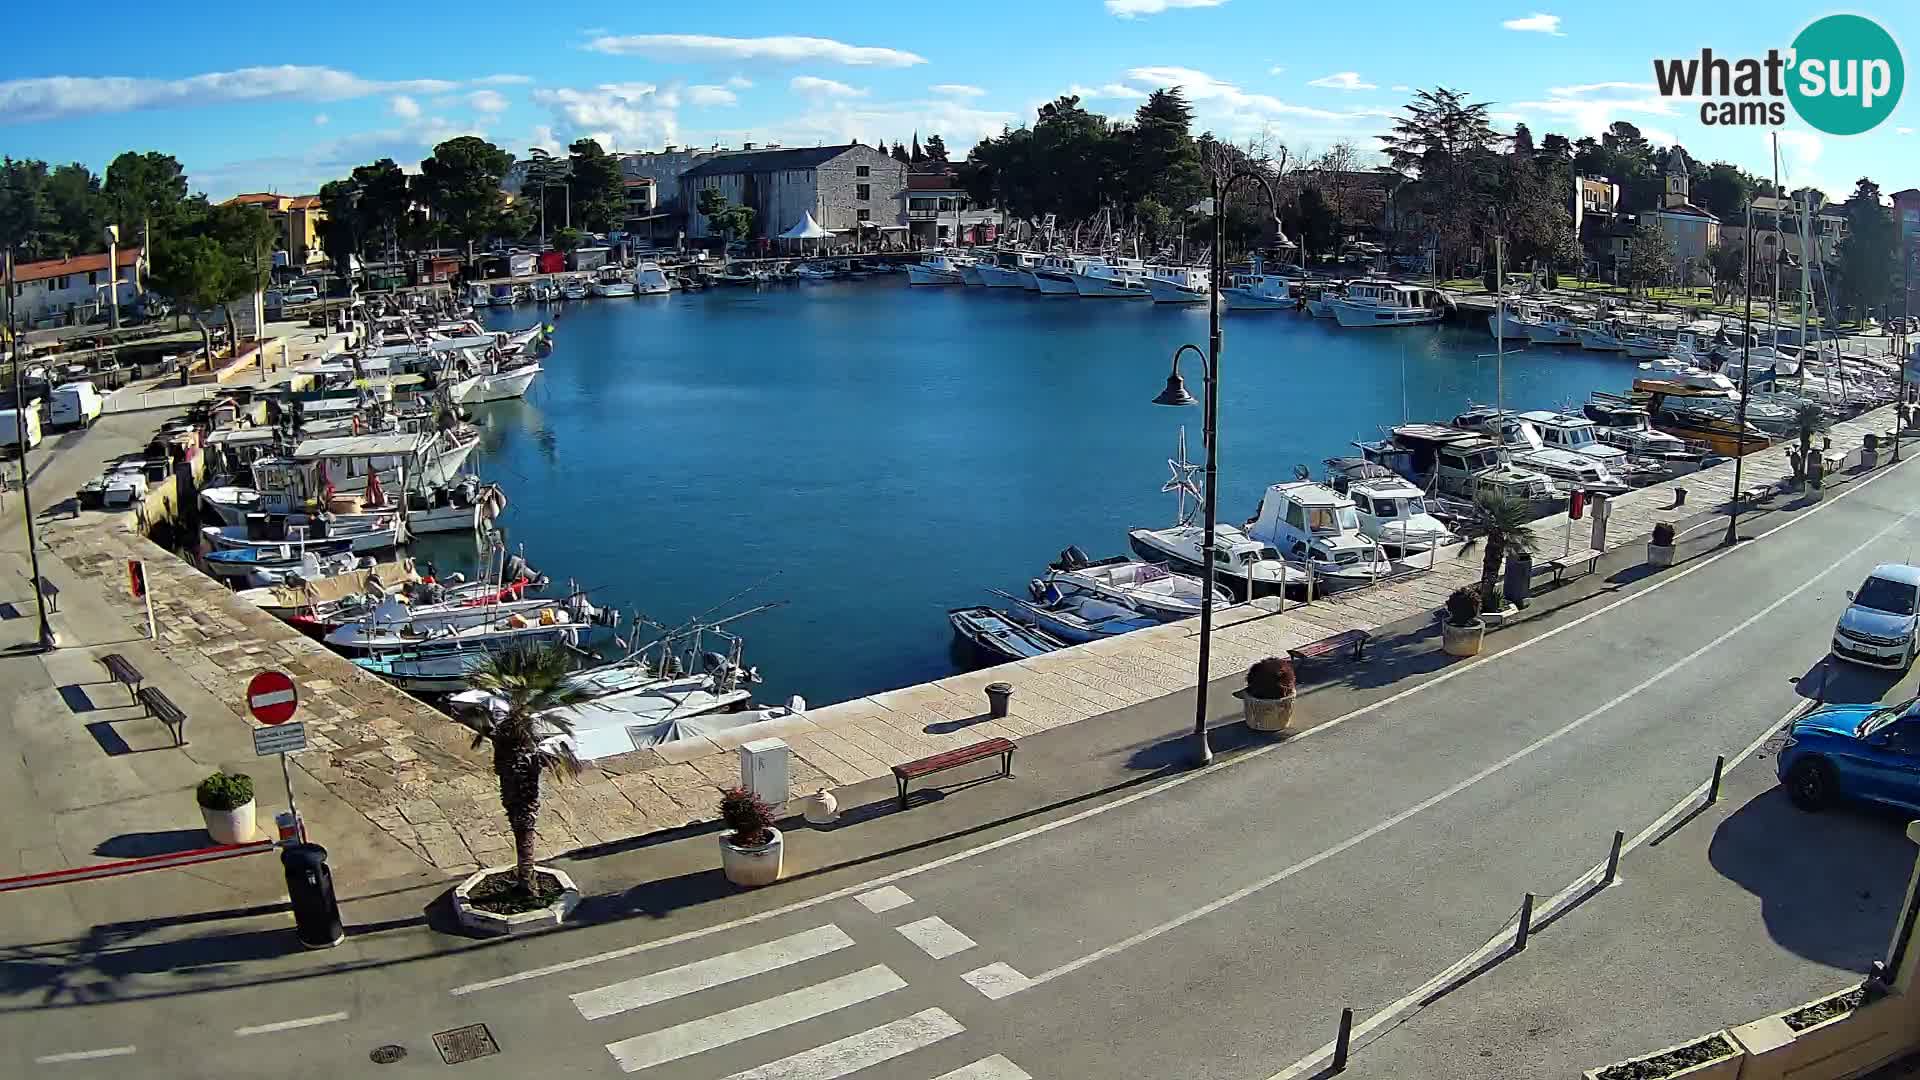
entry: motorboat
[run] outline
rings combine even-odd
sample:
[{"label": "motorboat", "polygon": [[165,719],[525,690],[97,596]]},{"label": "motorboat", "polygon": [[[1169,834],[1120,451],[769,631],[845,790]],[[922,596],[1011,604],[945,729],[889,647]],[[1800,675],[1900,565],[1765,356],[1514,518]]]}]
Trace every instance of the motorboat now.
[{"label": "motorboat", "polygon": [[622,298],[636,295],[636,283],[616,267],[609,267],[599,273],[589,289],[591,295],[604,298]]},{"label": "motorboat", "polygon": [[1453,426],[1468,431],[1480,432],[1500,442],[1514,464],[1544,473],[1563,488],[1610,494],[1624,493],[1631,487],[1612,473],[1607,464],[1595,457],[1575,451],[1547,446],[1535,426],[1514,411],[1482,406],[1471,408],[1454,418]]},{"label": "motorboat", "polygon": [[1189,304],[1206,302],[1211,296],[1208,267],[1200,267],[1155,265],[1147,268],[1146,283],[1153,303]]},{"label": "motorboat", "polygon": [[1523,343],[1527,341],[1532,324],[1532,313],[1527,305],[1502,299],[1497,305],[1496,311],[1487,316],[1490,334],[1496,338]]},{"label": "motorboat", "polygon": [[1431,552],[1436,547],[1458,540],[1451,529],[1428,511],[1425,493],[1403,477],[1387,471],[1386,475],[1349,479],[1344,493],[1353,501],[1361,533],[1375,540],[1389,556],[1404,559],[1413,554]]},{"label": "motorboat", "polygon": [[968,255],[965,259],[958,262],[957,267],[961,274],[963,286],[984,287],[984,279],[980,271],[981,259],[977,256]]},{"label": "motorboat", "polygon": [[289,541],[275,545],[207,550],[199,556],[202,567],[211,577],[243,579],[251,585],[268,584],[283,580],[296,572],[304,573],[309,567],[308,557],[317,558],[323,568],[337,568],[341,562],[336,556],[345,557],[351,567],[358,559],[343,546],[313,545]]},{"label": "motorboat", "polygon": [[1031,271],[1035,278],[1038,291],[1046,295],[1079,295],[1075,282],[1075,275],[1084,273],[1093,266],[1105,265],[1105,259],[1098,256],[1082,256],[1059,254],[1051,254],[1046,257],[1037,268]]},{"label": "motorboat", "polygon": [[529,621],[515,614],[525,625],[498,626],[491,624],[462,628],[444,628],[417,639],[382,641],[381,652],[349,658],[352,664],[409,692],[424,694],[445,694],[468,688],[472,677],[493,655],[511,649],[577,644],[588,628],[575,623]]},{"label": "motorboat", "polygon": [[251,569],[243,574],[220,575],[232,578],[247,591],[263,588],[305,587],[304,583],[362,571],[375,562],[372,558],[343,552],[322,556],[309,551],[290,563],[274,561],[256,561]]},{"label": "motorboat", "polygon": [[924,286],[964,285],[961,267],[968,261],[968,257],[951,252],[933,251],[923,256],[919,262],[908,265],[909,285]]},{"label": "motorboat", "polygon": [[720,284],[740,286],[758,286],[766,282],[768,276],[762,271],[742,264],[732,263],[717,274],[712,275],[712,280]]},{"label": "motorboat", "polygon": [[801,263],[794,268],[793,275],[796,279],[812,281],[829,280],[842,276],[832,265],[824,262],[809,261]]},{"label": "motorboat", "polygon": [[1413,423],[1393,427],[1387,439],[1354,443],[1369,462],[1387,467],[1429,493],[1438,493],[1470,504],[1482,491],[1494,491],[1526,503],[1535,517],[1557,512],[1567,500],[1548,475],[1512,462],[1501,445],[1483,435],[1439,424]]},{"label": "motorboat", "polygon": [[454,403],[466,405],[479,404],[523,398],[534,379],[543,371],[541,365],[529,356],[510,360],[493,351],[484,357],[476,357],[471,350],[461,350],[448,365],[449,395]]},{"label": "motorboat", "polygon": [[1333,314],[1343,328],[1415,325],[1437,322],[1443,317],[1442,296],[1434,289],[1395,282],[1367,280],[1348,283],[1345,295],[1331,302]]},{"label": "motorboat", "polygon": [[1372,583],[1393,573],[1393,565],[1377,541],[1361,532],[1354,500],[1324,485],[1304,479],[1269,486],[1245,530],[1250,537],[1302,562],[1330,588]]},{"label": "motorboat", "polygon": [[398,518],[395,514],[339,520],[329,513],[282,515],[252,514],[245,525],[208,525],[201,528],[203,551],[214,552],[255,548],[276,549],[290,542],[318,552],[350,551],[357,553],[375,552],[394,547],[399,541]]},{"label": "motorboat", "polygon": [[[1232,524],[1216,522],[1214,540],[1214,572],[1216,584],[1241,597],[1277,595],[1288,589],[1304,590],[1309,577],[1304,565],[1287,562],[1273,546],[1256,541]],[[1204,577],[1204,526],[1190,520],[1164,529],[1138,528],[1128,531],[1130,546],[1141,559],[1169,565],[1198,577]]]},{"label": "motorboat", "polygon": [[[1158,564],[1135,561],[1123,555],[1093,561],[1078,546],[1065,549],[1058,560],[1049,565],[1049,572],[1044,581],[1057,587],[1062,596],[1089,596],[1129,606],[1163,621],[1174,621],[1199,614],[1205,592],[1201,581]],[[1230,602],[1230,594],[1216,583],[1213,597],[1221,605]]]},{"label": "motorboat", "polygon": [[672,291],[672,281],[656,262],[650,260],[641,262],[634,268],[632,281],[637,295],[663,295]]},{"label": "motorboat", "polygon": [[1064,643],[1036,627],[1025,625],[1003,612],[989,607],[966,607],[948,611],[948,620],[954,631],[957,643],[967,648],[974,656],[992,665],[1045,655],[1064,647]]},{"label": "motorboat", "polygon": [[996,590],[994,591],[1013,605],[1004,612],[1066,644],[1080,644],[1160,625],[1160,621],[1126,606],[1090,596],[1063,596],[1058,588],[1036,578],[1030,584],[1031,600]]},{"label": "motorboat", "polygon": [[1337,318],[1333,306],[1340,298],[1341,286],[1333,283],[1324,283],[1305,287],[1301,291],[1301,297],[1307,312],[1312,318]]},{"label": "motorboat", "polygon": [[389,595],[356,617],[342,620],[322,638],[325,644],[351,656],[400,647],[425,639],[444,629],[460,630],[489,624],[514,628],[516,619],[550,625],[562,612],[570,623],[589,623],[596,613],[580,593],[561,601],[544,598],[516,598],[512,590],[503,589],[476,596],[426,604],[410,604],[400,597]]},{"label": "motorboat", "polygon": [[1278,275],[1261,272],[1232,274],[1223,292],[1227,309],[1240,311],[1296,309],[1300,303],[1300,296],[1296,294],[1288,280]]},{"label": "motorboat", "polygon": [[1599,441],[1638,456],[1663,460],[1670,464],[1681,461],[1699,461],[1708,450],[1704,444],[1692,443],[1652,426],[1650,415],[1645,408],[1624,397],[1596,391],[1583,406],[1582,413],[1594,423],[1594,432]]},{"label": "motorboat", "polygon": [[236,597],[284,621],[291,621],[316,610],[350,600],[362,606],[370,593],[384,594],[419,580],[412,559],[362,566],[360,558],[348,556],[343,566],[338,562],[328,565],[315,556],[296,569],[285,573],[275,580],[236,591]]},{"label": "motorboat", "polygon": [[1608,443],[1600,438],[1597,424],[1586,416],[1541,410],[1518,413],[1519,418],[1533,426],[1545,447],[1583,454],[1600,462],[1616,475],[1625,480],[1632,470],[1631,455],[1625,448]]},{"label": "motorboat", "polygon": [[1089,262],[1079,270],[1070,273],[1075,290],[1082,298],[1143,298],[1151,296],[1146,281],[1146,268],[1139,259],[1115,258],[1098,262]]},{"label": "motorboat", "polygon": [[996,253],[992,262],[982,261],[976,268],[985,286],[989,288],[1008,288],[1037,289],[1030,272],[1040,264],[1042,256],[1032,252],[1003,252]]},{"label": "motorboat", "polygon": [[1595,319],[1575,329],[1575,336],[1578,343],[1582,348],[1593,351],[1624,352],[1626,347],[1616,323]]}]

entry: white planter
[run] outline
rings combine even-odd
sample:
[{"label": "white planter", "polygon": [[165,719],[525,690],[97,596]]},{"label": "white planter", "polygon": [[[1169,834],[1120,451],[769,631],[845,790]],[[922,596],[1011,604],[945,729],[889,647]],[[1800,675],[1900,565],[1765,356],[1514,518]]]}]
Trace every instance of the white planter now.
[{"label": "white planter", "polygon": [[838,819],[838,801],[831,791],[823,788],[802,800],[803,817],[809,824],[822,825],[830,824]]},{"label": "white planter", "polygon": [[1481,620],[1487,628],[1493,628],[1501,626],[1520,615],[1517,606],[1509,605],[1500,609],[1494,610],[1482,610]]},{"label": "white planter", "polygon": [[1485,622],[1477,621],[1469,626],[1457,626],[1449,622],[1443,622],[1443,651],[1449,655],[1461,657],[1475,656],[1480,652],[1485,628]]},{"label": "white planter", "polygon": [[1282,732],[1290,730],[1293,716],[1295,697],[1273,698],[1260,698],[1241,690],[1234,693],[1242,701],[1244,721],[1249,730],[1264,732]]},{"label": "white planter", "polygon": [[255,801],[250,801],[229,811],[214,810],[201,806],[201,811],[206,829],[215,844],[237,844],[253,842],[256,834],[255,815]]},{"label": "white planter", "polygon": [[470,893],[482,881],[497,874],[511,872],[515,867],[508,865],[486,868],[475,872],[453,891],[453,901],[457,922],[467,930],[494,935],[516,935],[560,926],[580,902],[580,893],[576,884],[563,872],[547,866],[536,866],[536,872],[555,877],[562,889],[560,895],[543,908],[512,914],[497,914],[472,907],[468,899]]},{"label": "white planter", "polygon": [[1647,565],[1658,568],[1665,568],[1670,567],[1674,564],[1675,554],[1675,546],[1671,545],[1662,546],[1650,543],[1647,546]]},{"label": "white planter", "polygon": [[772,884],[780,878],[783,868],[783,838],[780,829],[770,828],[772,839],[767,843],[753,847],[739,847],[730,842],[730,833],[722,833],[718,839],[722,857],[722,869],[727,880],[737,886],[756,887]]}]

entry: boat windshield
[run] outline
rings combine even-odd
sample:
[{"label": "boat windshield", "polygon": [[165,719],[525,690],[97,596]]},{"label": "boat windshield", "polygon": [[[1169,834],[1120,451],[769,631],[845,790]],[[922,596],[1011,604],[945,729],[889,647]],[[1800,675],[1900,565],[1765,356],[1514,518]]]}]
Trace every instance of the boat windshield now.
[{"label": "boat windshield", "polygon": [[1585,447],[1594,443],[1595,439],[1594,432],[1589,428],[1582,426],[1578,426],[1563,429],[1563,434],[1568,445],[1575,448]]},{"label": "boat windshield", "polygon": [[1316,535],[1336,535],[1343,532],[1357,531],[1358,527],[1357,513],[1353,507],[1309,507],[1309,523],[1311,531]]},{"label": "boat windshield", "polygon": [[1915,585],[1886,578],[1869,577],[1860,588],[1853,600],[1854,605],[1901,616],[1913,615],[1915,608]]},{"label": "boat windshield", "polygon": [[1275,547],[1263,545],[1259,551],[1259,558],[1266,561],[1280,561],[1281,557],[1280,552]]}]

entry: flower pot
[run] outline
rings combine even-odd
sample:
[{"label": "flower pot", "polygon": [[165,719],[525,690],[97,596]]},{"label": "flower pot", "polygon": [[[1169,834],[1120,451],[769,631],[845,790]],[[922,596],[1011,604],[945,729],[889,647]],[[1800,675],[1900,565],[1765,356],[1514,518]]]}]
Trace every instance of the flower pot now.
[{"label": "flower pot", "polygon": [[1674,564],[1675,554],[1675,545],[1660,545],[1649,543],[1647,547],[1647,565],[1658,568],[1665,568],[1670,567]]},{"label": "flower pot", "polygon": [[255,838],[255,801],[250,801],[229,811],[215,810],[202,806],[201,811],[206,829],[215,844],[236,844],[252,842]]},{"label": "flower pot", "polygon": [[730,842],[730,834],[722,834],[718,839],[721,851],[723,874],[730,883],[746,887],[756,887],[771,884],[780,878],[783,868],[783,838],[779,829],[773,827],[770,831],[772,838],[767,843],[751,847],[738,846]]},{"label": "flower pot", "polygon": [[1459,626],[1449,622],[1443,623],[1443,651],[1449,655],[1464,657],[1476,655],[1480,652],[1485,628],[1485,622],[1477,620],[1465,626]]},{"label": "flower pot", "polygon": [[995,719],[1005,718],[1010,712],[1010,702],[1014,689],[1011,684],[1004,682],[989,683],[984,689],[989,700],[990,718]]},{"label": "flower pot", "polygon": [[831,791],[823,788],[802,800],[803,817],[809,824],[820,825],[830,824],[837,820],[838,812],[837,800]]},{"label": "flower pot", "polygon": [[1243,690],[1234,693],[1242,701],[1244,722],[1250,730],[1265,732],[1281,732],[1290,730],[1295,698],[1291,696],[1279,698],[1263,698],[1254,696]]}]

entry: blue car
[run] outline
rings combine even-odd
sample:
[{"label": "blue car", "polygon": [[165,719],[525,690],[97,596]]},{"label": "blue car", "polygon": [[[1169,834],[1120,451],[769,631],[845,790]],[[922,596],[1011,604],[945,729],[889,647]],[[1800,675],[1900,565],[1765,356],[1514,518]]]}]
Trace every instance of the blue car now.
[{"label": "blue car", "polygon": [[1874,704],[1826,706],[1795,720],[1787,729],[1785,745],[1777,758],[1777,772],[1795,805],[1814,812],[1843,800],[1863,800],[1920,812],[1920,697],[1884,708]]}]

